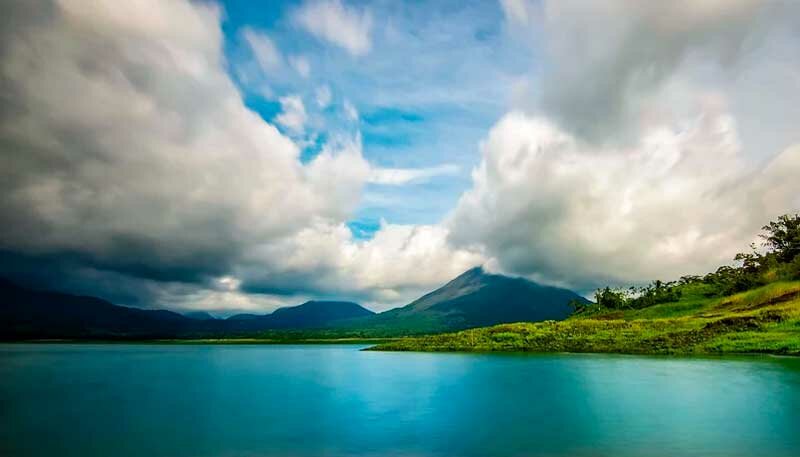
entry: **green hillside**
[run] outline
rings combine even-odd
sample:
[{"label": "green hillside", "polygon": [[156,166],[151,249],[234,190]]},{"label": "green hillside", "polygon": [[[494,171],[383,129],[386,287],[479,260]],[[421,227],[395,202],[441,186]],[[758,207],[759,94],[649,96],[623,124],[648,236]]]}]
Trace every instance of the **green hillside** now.
[{"label": "green hillside", "polygon": [[578,315],[562,322],[523,323],[507,324],[452,333],[399,340],[374,347],[379,350],[432,351],[519,351],[542,352],[602,352],[650,354],[766,353],[800,355],[800,281],[774,283],[753,290],[722,298],[699,298],[690,296],[673,303],[667,303],[640,310],[614,311],[602,312],[588,316]]},{"label": "green hillside", "polygon": [[693,354],[760,353],[800,355],[800,216],[786,216],[764,227],[765,253],[754,252],[735,256],[740,265],[733,267],[725,266],[703,277],[685,277],[673,283],[656,282],[644,288],[620,289],[603,288],[595,294],[596,301],[588,305],[576,303],[576,312],[568,319],[560,322],[522,323],[506,324],[445,334],[403,339],[376,346],[374,350],[418,351],[484,351],[628,353],[635,354]]}]

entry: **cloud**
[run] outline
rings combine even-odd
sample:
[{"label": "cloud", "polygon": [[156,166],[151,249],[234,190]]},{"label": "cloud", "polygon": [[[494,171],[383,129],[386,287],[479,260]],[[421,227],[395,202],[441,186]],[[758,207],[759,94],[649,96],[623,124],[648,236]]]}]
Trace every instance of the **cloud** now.
[{"label": "cloud", "polygon": [[764,223],[781,214],[800,210],[800,189],[794,177],[800,175],[800,133],[784,121],[798,118],[800,57],[789,50],[800,46],[800,37],[791,31],[800,10],[789,3],[755,1],[646,3],[612,0],[596,2],[546,1],[531,16],[530,29],[514,28],[515,33],[528,33],[544,61],[531,87],[538,91],[524,104],[499,119],[481,145],[482,162],[473,172],[473,187],[463,195],[446,223],[455,246],[480,247],[503,271],[586,290],[607,284],[622,285],[706,272],[731,261],[733,254],[746,249]]},{"label": "cloud", "polygon": [[319,108],[324,109],[328,107],[331,102],[332,98],[332,94],[329,86],[324,85],[317,88],[315,94],[316,102]]},{"label": "cloud", "polygon": [[275,121],[289,130],[295,133],[302,133],[306,122],[308,118],[301,96],[295,95],[280,97],[279,100],[282,111],[275,117]]},{"label": "cloud", "polygon": [[[267,73],[278,68],[282,65],[282,57],[277,47],[271,39],[264,33],[250,27],[246,27],[241,30],[240,35],[250,49],[260,68]],[[290,63],[294,64],[290,59]]]},{"label": "cloud", "polygon": [[358,111],[354,105],[348,100],[344,100],[343,104],[343,108],[346,118],[352,121],[356,121],[359,119],[359,115]]},{"label": "cloud", "polygon": [[[435,225],[396,225],[383,222],[380,229],[371,240],[354,242],[350,230],[343,224],[320,223],[304,230],[280,244],[274,243],[251,252],[253,259],[252,265],[239,270],[237,274],[244,279],[243,290],[253,292],[280,293],[285,290],[292,290],[297,283],[309,284],[320,296],[349,297],[369,304],[373,309],[380,310],[405,303],[440,285],[466,270],[482,263],[483,257],[480,252],[468,249],[451,249],[447,242],[447,228]],[[270,265],[266,270],[260,258],[282,258],[280,264]]]},{"label": "cloud", "polygon": [[635,135],[636,124],[649,109],[655,91],[673,74],[684,70],[698,61],[723,67],[726,71],[735,73],[740,62],[747,59],[762,43],[765,38],[780,28],[791,29],[798,10],[794,2],[773,2],[766,0],[744,0],[697,2],[684,0],[656,4],[627,0],[613,0],[590,2],[566,0],[544,2],[527,32],[544,61],[543,77],[533,96],[534,104],[524,107],[534,112],[544,112],[573,133],[594,141],[603,141],[628,134]]},{"label": "cloud", "polygon": [[316,37],[330,42],[341,47],[354,56],[361,56],[369,52],[371,45],[370,33],[372,26],[372,15],[366,10],[360,11],[345,5],[339,0],[309,0],[297,10],[294,15],[295,22]]},{"label": "cloud", "polygon": [[344,209],[335,217],[325,217],[323,212],[318,219],[342,221],[356,209],[362,188],[370,173],[370,165],[362,158],[362,146],[359,138],[352,139],[347,137],[333,137],[323,147],[319,153],[306,167],[306,175],[312,184],[315,193],[322,195],[337,208]]},{"label": "cloud", "polygon": [[289,62],[292,67],[301,77],[306,78],[310,77],[311,66],[308,60],[305,56],[289,56]]},{"label": "cloud", "polygon": [[[706,271],[745,247],[766,220],[800,206],[797,187],[800,102],[797,8],[786,2],[679,2],[676,6],[623,1],[538,3],[505,1],[506,31],[495,6],[426,9],[426,21],[390,3],[359,10],[339,1],[307,2],[270,33],[242,27],[232,56],[227,56],[218,7],[188,1],[124,3],[100,0],[90,8],[75,0],[17,8],[0,29],[0,220],[0,271],[24,272],[58,285],[130,304],[212,309],[266,309],[315,297],[350,298],[380,307],[402,303],[485,261],[503,271],[586,289],[609,282],[626,283]],[[286,60],[272,40],[291,43],[283,33],[297,26],[360,57],[379,47],[358,67],[375,85],[356,78],[338,53],[299,48]],[[507,99],[513,104],[486,136],[470,187],[444,223],[435,222],[457,197],[429,178],[449,175],[450,190],[463,187],[456,165],[419,166],[432,163],[476,164],[469,146],[504,110]],[[246,107],[228,69],[244,87],[279,98],[282,110],[273,119],[289,136]],[[347,224],[378,208],[367,220],[387,219],[368,241],[354,238]],[[324,124],[343,128],[322,133],[325,143],[317,146],[313,130],[333,99],[329,85],[335,87],[342,109],[326,110]],[[372,14],[389,17],[384,33],[371,36]],[[362,155],[362,140],[369,154],[397,168],[373,168]],[[374,113],[386,107],[396,121],[375,126]],[[421,143],[437,157],[415,157]],[[313,143],[315,156],[301,158],[301,149]],[[305,80],[302,59],[316,64]],[[414,72],[400,67],[413,56]],[[517,85],[533,61],[536,69]]]},{"label": "cloud", "polygon": [[225,317],[239,313],[252,313],[259,314],[272,311],[278,308],[297,305],[305,299],[298,297],[282,297],[259,294],[251,294],[234,289],[219,289],[182,284],[160,285],[156,290],[153,300],[158,303],[169,303],[171,308],[180,311],[210,311],[217,317]]},{"label": "cloud", "polygon": [[449,175],[454,175],[459,173],[460,169],[457,165],[451,164],[445,164],[439,166],[424,168],[411,169],[399,168],[373,168],[369,178],[369,182],[374,184],[395,185],[400,185],[423,180],[427,180],[436,176]]},{"label": "cloud", "polygon": [[527,0],[500,0],[500,4],[507,21],[515,24],[524,25],[528,25],[531,18],[531,14],[529,11],[530,7],[528,4]]},{"label": "cloud", "polygon": [[[12,26],[2,28],[2,91],[5,101],[0,112],[0,219],[0,250],[40,259],[66,258],[80,270],[104,271],[137,279],[145,291],[147,281],[203,285],[217,277],[228,276],[251,246],[267,245],[293,236],[321,220],[338,224],[350,218],[370,170],[357,144],[326,145],[326,151],[304,166],[297,145],[244,105],[239,92],[226,71],[219,10],[213,6],[180,1],[127,3],[97,2],[89,9],[82,2],[65,0],[44,9],[31,8],[19,13]],[[281,121],[288,127],[302,126],[302,102],[289,97]],[[267,264],[281,259],[261,259]]]},{"label": "cloud", "polygon": [[[219,10],[209,5],[178,1],[139,3],[98,2],[91,8],[65,0],[42,12],[33,7],[19,14],[13,25],[2,29],[2,92],[10,97],[0,113],[0,219],[0,255],[3,273],[34,281],[36,286],[94,294],[128,305],[232,311],[269,309],[315,297],[352,297],[379,307],[403,303],[482,261],[481,253],[467,249],[450,250],[444,227],[384,224],[371,241],[354,240],[345,222],[352,218],[373,171],[362,155],[361,137],[330,134],[314,159],[301,163],[298,145],[246,106],[226,70]],[[282,111],[274,121],[294,133],[303,129],[308,118],[299,94],[281,97]],[[257,56],[265,34],[244,31]],[[448,172],[444,169],[408,173],[399,180],[420,178],[425,174]],[[330,103],[330,95],[321,90],[321,100]],[[354,107],[348,103],[353,118],[358,118]]]},{"label": "cloud", "polygon": [[730,261],[734,253],[745,249],[765,222],[800,205],[795,178],[800,174],[800,146],[796,145],[781,152],[765,166],[752,168],[742,156],[734,119],[727,114],[705,110],[682,127],[666,125],[643,132],[636,145],[619,149],[587,144],[543,118],[529,117],[519,112],[507,114],[491,131],[482,148],[483,161],[473,175],[474,187],[462,196],[449,224],[455,245],[480,245],[504,270],[587,290],[608,283],[618,284],[637,283],[657,278],[674,279],[684,274],[705,272]]}]

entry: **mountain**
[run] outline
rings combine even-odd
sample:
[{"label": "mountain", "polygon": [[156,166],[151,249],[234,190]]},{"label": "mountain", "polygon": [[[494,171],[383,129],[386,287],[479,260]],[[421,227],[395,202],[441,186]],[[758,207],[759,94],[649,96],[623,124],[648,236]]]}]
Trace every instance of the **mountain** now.
[{"label": "mountain", "polygon": [[569,304],[573,300],[588,302],[585,298],[567,289],[541,285],[525,279],[487,273],[480,266],[467,271],[436,290],[427,294],[405,306],[387,311],[368,319],[359,321],[359,325],[389,334],[434,333],[513,322],[537,322],[547,320],[563,320],[572,313],[573,307]]},{"label": "mountain", "polygon": [[186,317],[197,320],[215,320],[216,318],[209,313],[204,311],[193,311],[182,314]]},{"label": "mountain", "polygon": [[116,305],[96,297],[74,295],[56,292],[31,290],[0,279],[0,340],[56,338],[128,338],[133,339],[174,338],[198,336],[221,336],[270,330],[305,329],[319,329],[332,327],[340,320],[366,317],[375,314],[355,303],[336,301],[310,301],[297,306],[281,308],[267,315],[241,314],[225,319],[217,319],[205,312],[189,312],[184,315],[164,310],[147,310]]},{"label": "mountain", "polygon": [[297,306],[280,308],[274,311],[270,316],[274,328],[297,328],[324,327],[337,320],[355,318],[374,315],[375,313],[353,302],[331,301],[309,301]]},{"label": "mountain", "polygon": [[329,328],[336,325],[338,321],[362,318],[374,315],[375,313],[353,302],[335,301],[309,301],[297,306],[279,308],[272,313],[264,315],[242,314],[229,317],[226,321],[226,328],[231,331],[250,331],[284,329],[316,329]]},{"label": "mountain", "polygon": [[50,338],[161,338],[238,336],[268,331],[299,330],[310,331],[325,330],[327,335],[356,336],[387,336],[442,332],[512,322],[532,322],[564,319],[572,313],[571,300],[587,301],[570,290],[540,285],[525,279],[486,273],[482,268],[475,268],[464,273],[443,286],[405,306],[377,314],[355,303],[342,301],[310,301],[297,306],[280,308],[268,315],[241,314],[218,320],[203,312],[192,312],[185,315],[163,310],[147,310],[116,305],[99,298],[30,290],[0,280],[0,339]]},{"label": "mountain", "polygon": [[101,337],[105,338],[126,337],[149,338],[168,337],[185,332],[191,329],[194,320],[174,312],[162,310],[146,310],[115,305],[99,298],[52,292],[35,291],[24,288],[4,280],[0,280],[0,339]]},{"label": "mountain", "polygon": [[248,313],[241,313],[243,314],[239,314],[233,315],[227,318],[228,321],[244,320],[248,320],[257,319],[261,317],[263,317],[263,315],[252,314]]}]

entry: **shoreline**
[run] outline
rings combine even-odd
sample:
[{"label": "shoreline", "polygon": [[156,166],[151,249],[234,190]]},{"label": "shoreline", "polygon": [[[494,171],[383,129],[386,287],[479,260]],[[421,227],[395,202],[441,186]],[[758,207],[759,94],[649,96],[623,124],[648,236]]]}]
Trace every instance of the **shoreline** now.
[{"label": "shoreline", "polygon": [[0,344],[74,344],[78,345],[87,344],[106,344],[110,345],[119,344],[182,345],[199,345],[203,344],[212,345],[286,345],[307,344],[311,345],[318,344],[380,344],[395,341],[400,338],[339,338],[275,339],[245,338],[225,338],[163,339],[65,339],[33,339],[0,341]]},{"label": "shoreline", "polygon": [[380,344],[360,350],[367,352],[421,353],[458,354],[493,355],[577,355],[582,356],[591,355],[604,356],[608,355],[638,357],[652,357],[668,359],[694,358],[706,358],[710,359],[736,357],[757,357],[784,358],[792,360],[800,360],[800,353],[787,353],[762,351],[742,352],[673,352],[669,353],[659,352],[631,352],[609,351],[543,351],[521,350],[459,349],[411,349],[381,348]]},{"label": "shoreline", "polygon": [[800,353],[787,353],[764,351],[738,352],[643,352],[603,351],[554,351],[470,349],[435,348],[425,349],[413,349],[380,347],[385,344],[412,338],[392,338],[361,339],[353,338],[325,339],[309,339],[287,340],[246,338],[232,339],[185,339],[127,340],[46,339],[0,341],[0,345],[21,345],[25,344],[46,345],[68,344],[79,345],[162,345],[166,346],[183,345],[371,345],[358,350],[366,352],[423,353],[515,356],[548,356],[552,355],[599,356],[610,356],[651,357],[667,359],[712,359],[738,357],[749,358],[757,357],[796,360],[800,359]]}]

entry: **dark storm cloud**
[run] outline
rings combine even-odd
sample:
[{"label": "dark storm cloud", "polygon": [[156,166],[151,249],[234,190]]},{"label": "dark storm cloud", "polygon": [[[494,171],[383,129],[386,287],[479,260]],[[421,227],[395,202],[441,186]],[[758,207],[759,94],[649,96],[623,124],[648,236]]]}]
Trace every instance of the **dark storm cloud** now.
[{"label": "dark storm cloud", "polygon": [[49,290],[81,295],[100,297],[113,303],[142,307],[158,307],[157,296],[146,285],[147,281],[122,274],[91,268],[83,258],[67,255],[28,255],[6,251],[0,251],[0,277],[22,286],[37,290]]},{"label": "dark storm cloud", "polygon": [[[358,150],[343,159],[325,156],[325,164],[301,165],[297,146],[243,105],[240,94],[226,73],[219,11],[214,5],[183,2],[155,2],[145,7],[115,2],[100,2],[89,8],[82,1],[7,2],[0,24],[0,217],[0,248],[4,253],[4,272],[77,291],[92,291],[79,282],[92,280],[92,275],[127,284],[129,303],[150,300],[146,284],[152,281],[204,284],[231,271],[244,252],[254,246],[280,242],[319,217],[339,221],[349,213],[366,171]],[[325,166],[349,167],[355,171],[326,176]],[[286,290],[303,288],[301,284],[286,285]]]}]

